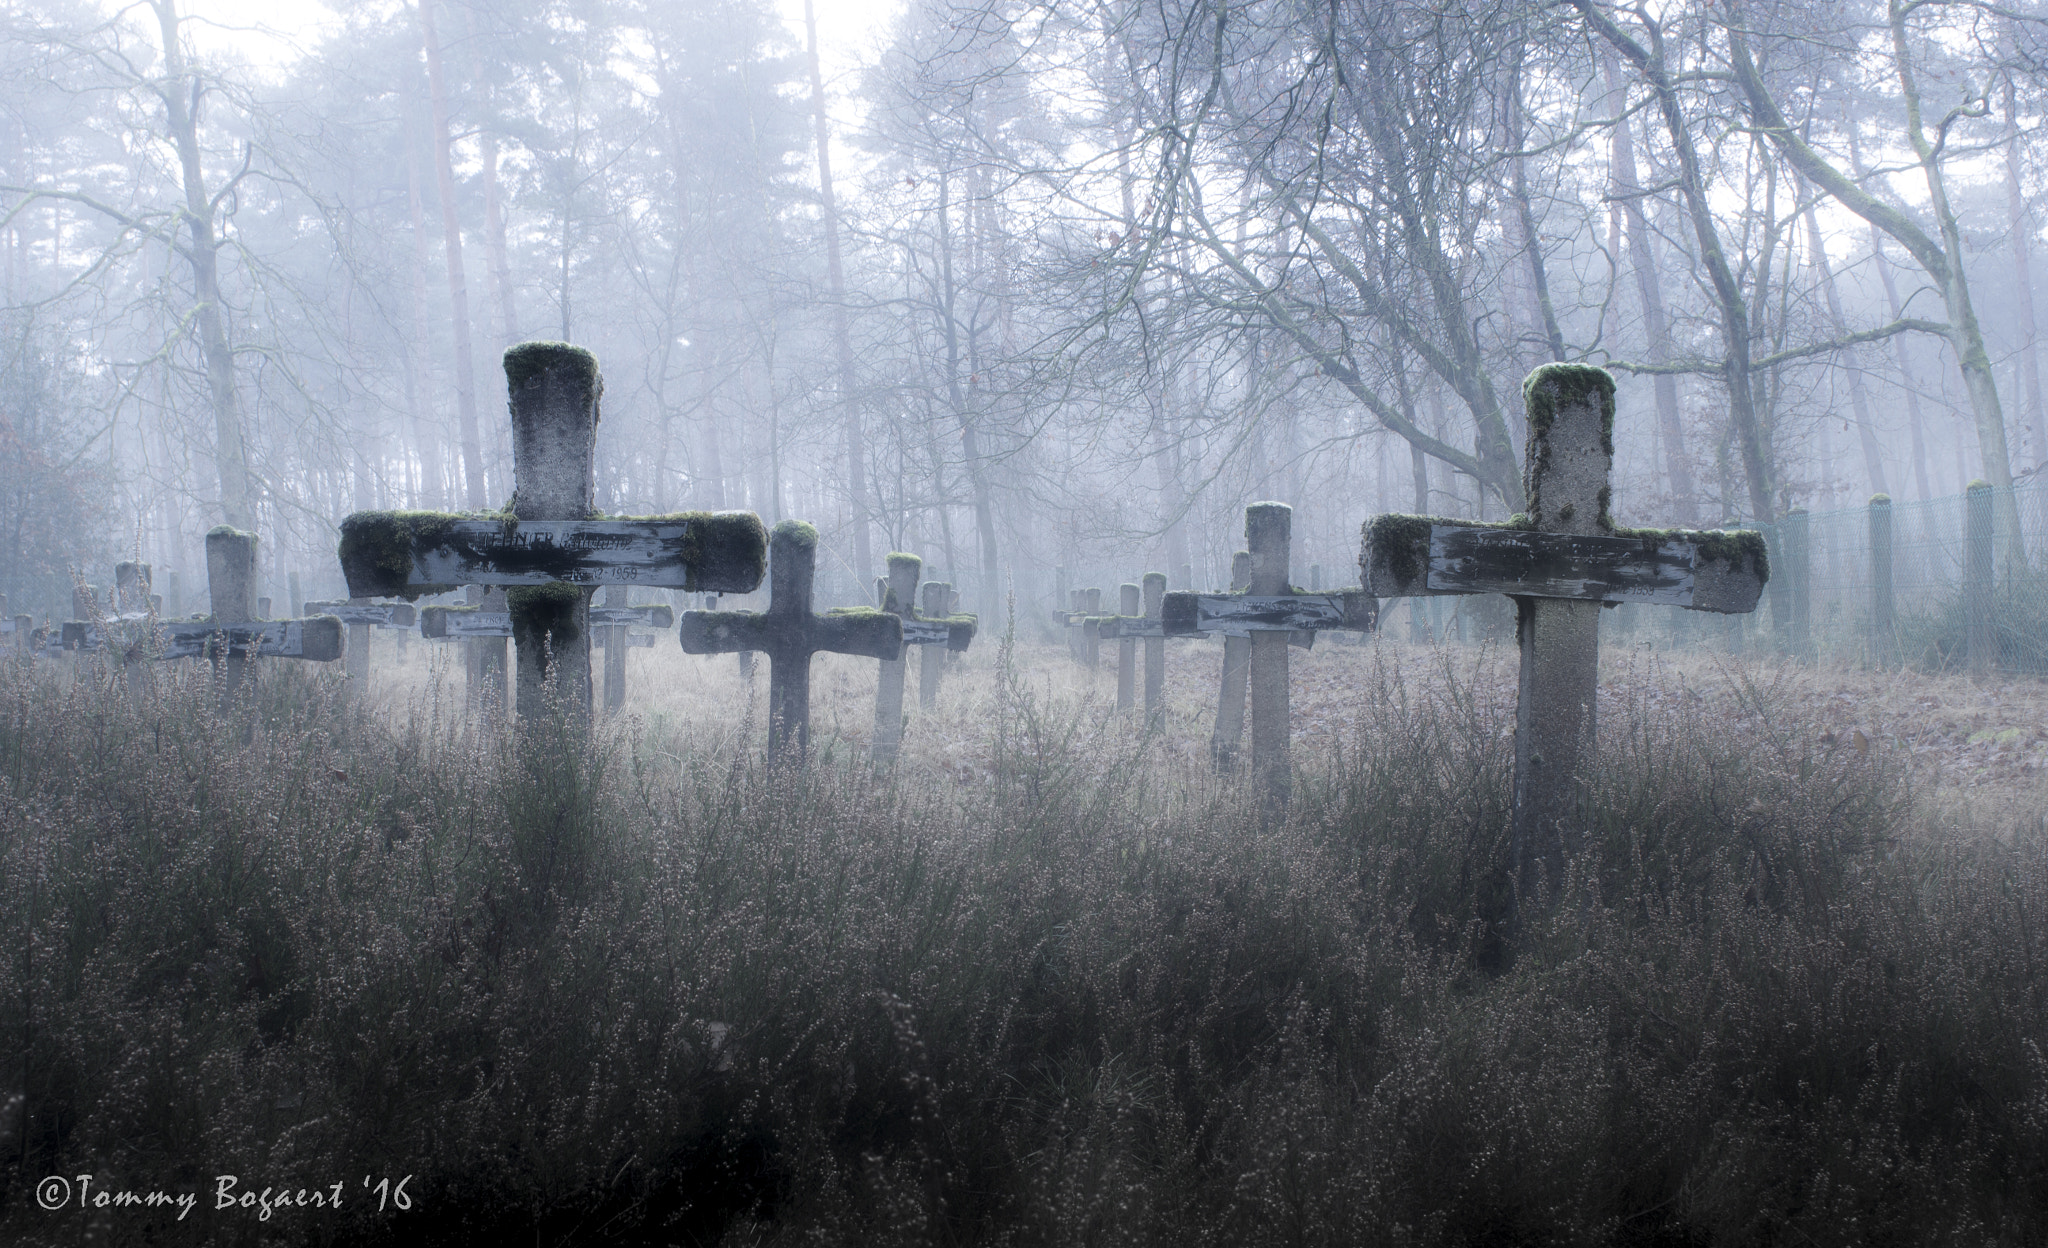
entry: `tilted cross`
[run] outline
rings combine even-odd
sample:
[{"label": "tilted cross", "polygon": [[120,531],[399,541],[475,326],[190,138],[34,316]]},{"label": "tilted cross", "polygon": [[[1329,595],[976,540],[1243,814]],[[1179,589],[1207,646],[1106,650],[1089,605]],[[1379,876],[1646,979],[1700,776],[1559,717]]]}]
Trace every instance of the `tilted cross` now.
[{"label": "tilted cross", "polygon": [[[1334,629],[1370,631],[1377,625],[1378,603],[1368,592],[1296,593],[1289,584],[1291,508],[1281,502],[1260,502],[1247,507],[1245,566],[1233,568],[1234,582],[1246,592],[1229,594],[1167,593],[1162,604],[1162,628],[1166,637],[1220,631],[1226,638],[1224,685],[1213,752],[1219,767],[1233,764],[1246,683],[1250,688],[1253,769],[1261,779],[1270,803],[1285,803],[1291,790],[1288,645],[1311,646],[1316,631]],[[1233,674],[1244,670],[1243,683],[1233,688]]]},{"label": "tilted cross", "polygon": [[708,655],[752,650],[768,653],[771,664],[768,758],[803,763],[809,742],[810,661],[814,652],[827,651],[891,660],[901,657],[904,631],[899,616],[870,608],[816,615],[812,610],[817,531],[809,524],[786,520],[775,527],[769,541],[770,604],[767,611],[685,611],[680,622],[679,637],[685,653]]},{"label": "tilted cross", "polygon": [[630,519],[594,519],[594,448],[602,385],[597,362],[589,351],[565,343],[529,342],[510,348],[504,353],[513,433],[515,492],[509,515],[471,516],[421,512],[359,512],[343,521],[340,557],[352,597],[417,596],[465,585],[508,587],[507,613],[518,656],[517,706],[522,716],[540,713],[544,682],[551,673],[570,713],[588,719],[592,699],[590,644],[592,586],[634,584],[696,591],[749,592],[761,582],[767,538],[757,516],[743,512],[697,513]]},{"label": "tilted cross", "polygon": [[1367,522],[1360,562],[1367,591],[1385,597],[1495,592],[1510,595],[1517,606],[1520,669],[1510,850],[1518,902],[1557,888],[1564,854],[1574,840],[1580,770],[1595,741],[1599,610],[1623,602],[1658,603],[1721,613],[1752,612],[1770,572],[1763,537],[1755,531],[1633,531],[1615,528],[1608,510],[1615,386],[1606,371],[1587,365],[1550,364],[1533,371],[1523,385],[1529,432],[1524,459],[1527,515],[1503,525],[1388,514]]}]

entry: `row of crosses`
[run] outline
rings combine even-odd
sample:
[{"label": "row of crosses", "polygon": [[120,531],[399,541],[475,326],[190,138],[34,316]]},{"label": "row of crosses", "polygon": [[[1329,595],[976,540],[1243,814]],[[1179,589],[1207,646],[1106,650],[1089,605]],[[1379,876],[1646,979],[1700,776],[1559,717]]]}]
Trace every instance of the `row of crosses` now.
[{"label": "row of crosses", "polygon": [[[1372,628],[1380,598],[1501,592],[1516,602],[1521,665],[1511,845],[1520,891],[1555,886],[1580,801],[1579,776],[1596,724],[1598,609],[1629,600],[1726,613],[1753,611],[1768,572],[1761,535],[1749,532],[1619,531],[1608,512],[1614,393],[1611,377],[1590,365],[1548,365],[1526,382],[1525,514],[1503,524],[1413,516],[1378,516],[1364,527],[1359,589],[1304,594],[1288,583],[1289,508],[1257,503],[1247,511],[1247,547],[1235,594],[1166,593],[1123,616],[1097,619],[1101,634],[1129,642],[1219,632],[1226,635],[1225,696],[1237,671],[1252,707],[1252,767],[1273,796],[1284,802],[1288,780],[1286,648],[1328,628]],[[637,518],[600,518],[594,510],[594,448],[601,384],[595,357],[566,343],[527,343],[505,353],[514,437],[515,493],[509,513],[493,516],[408,512],[357,513],[343,522],[340,556],[352,599],[409,596],[475,585],[507,590],[502,620],[440,611],[439,630],[509,632],[519,649],[518,710],[538,714],[542,681],[553,679],[570,712],[588,715],[591,700],[590,629],[646,620],[647,609],[616,609],[594,618],[589,596],[598,585],[642,585],[711,593],[749,593],[771,574],[771,600],[766,612],[701,610],[682,613],[678,637],[688,653],[763,652],[771,662],[769,755],[801,760],[809,744],[809,659],[820,650],[862,655],[885,662],[876,741],[889,754],[900,740],[901,662],[905,644],[951,641],[957,629],[919,620],[909,601],[917,570],[893,563],[880,608],[816,613],[811,605],[817,534],[808,524],[783,522],[769,535],[751,512],[699,513]],[[1218,737],[1219,756],[1236,748]]]}]

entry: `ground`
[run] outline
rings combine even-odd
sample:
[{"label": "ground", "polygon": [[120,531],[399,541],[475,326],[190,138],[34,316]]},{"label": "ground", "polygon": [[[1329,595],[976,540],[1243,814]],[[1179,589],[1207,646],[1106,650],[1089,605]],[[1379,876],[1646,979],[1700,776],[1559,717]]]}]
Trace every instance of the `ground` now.
[{"label": "ground", "polygon": [[[1813,709],[1848,749],[1879,742],[1899,748],[1921,784],[1973,800],[2032,800],[2048,794],[2048,679],[1879,671],[1839,665],[1804,667],[1768,657],[1688,652],[1610,641],[1603,648],[1603,696],[1693,700],[1702,715],[1729,714],[1745,690],[1766,686]],[[1486,645],[1419,646],[1390,636],[1358,640],[1349,634],[1324,634],[1310,650],[1290,646],[1292,733],[1301,763],[1348,743],[1360,718],[1355,695],[1369,666],[1382,664],[1413,681],[1451,670],[1470,678],[1475,694],[1510,707],[1516,693],[1514,654]],[[653,648],[629,650],[626,715],[661,721],[692,714],[691,708],[715,707],[718,713],[695,727],[726,744],[742,731],[761,732],[766,710],[768,663],[759,661],[750,693],[737,656],[684,656],[666,632]],[[966,777],[987,760],[989,715],[1000,629],[983,629],[967,654],[948,660],[938,708],[927,714],[918,703],[919,656],[913,651],[906,686],[905,763],[930,766]],[[1192,766],[1206,759],[1222,656],[1220,641],[1174,639],[1167,643],[1166,713],[1156,747]],[[822,653],[813,660],[814,743],[821,753],[864,749],[870,739],[878,664],[874,660]],[[1069,660],[1064,646],[1026,641],[1017,646],[1019,665],[1036,690],[1094,708],[1091,731],[1133,733],[1143,716],[1114,717],[1118,642],[1105,642],[1093,672]],[[413,641],[400,664],[394,634],[377,630],[372,668],[376,696],[396,702],[436,681],[458,693],[463,679],[453,646]],[[1142,703],[1142,643],[1138,644],[1139,698]]]}]

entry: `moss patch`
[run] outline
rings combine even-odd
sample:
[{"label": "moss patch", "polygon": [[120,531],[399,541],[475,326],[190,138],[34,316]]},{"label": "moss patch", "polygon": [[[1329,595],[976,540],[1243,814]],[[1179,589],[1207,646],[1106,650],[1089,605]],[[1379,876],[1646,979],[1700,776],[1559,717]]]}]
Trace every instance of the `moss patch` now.
[{"label": "moss patch", "polygon": [[1375,516],[1362,527],[1362,542],[1365,563],[1379,562],[1400,584],[1413,584],[1423,575],[1432,526],[1511,530],[1528,530],[1531,526],[1526,514],[1518,513],[1507,522],[1478,522],[1427,515],[1389,513]]},{"label": "moss patch", "polygon": [[1891,497],[1885,493],[1877,493],[1872,495],[1869,501],[1870,505],[1875,506],[1887,506],[1891,505],[1892,501]]},{"label": "moss patch", "polygon": [[532,378],[546,371],[566,371],[587,386],[594,387],[598,381],[599,369],[597,358],[585,348],[559,341],[531,341],[514,345],[505,351],[503,361],[509,392],[515,394]]},{"label": "moss patch", "polygon": [[456,521],[475,517],[428,511],[375,511],[354,513],[342,522],[338,554],[352,596],[401,596],[412,602],[424,594],[445,592],[455,586],[408,585],[416,546],[443,541]]},{"label": "moss patch", "polygon": [[815,526],[803,521],[786,520],[777,524],[771,534],[771,540],[792,542],[803,548],[815,549],[819,540],[819,534]]},{"label": "moss patch", "polygon": [[1533,370],[1525,380],[1523,388],[1530,438],[1546,437],[1561,409],[1596,400],[1601,414],[1601,446],[1606,455],[1613,455],[1612,438],[1615,384],[1611,375],[1596,365],[1551,362]]},{"label": "moss patch", "polygon": [[545,639],[557,650],[580,641],[583,636],[580,609],[587,603],[589,591],[582,587],[562,582],[551,582],[543,585],[511,587],[506,593],[515,643],[524,650],[536,647]]},{"label": "moss patch", "polygon": [[1615,536],[1654,539],[1660,541],[1686,541],[1695,545],[1698,560],[1711,560],[1725,563],[1735,572],[1747,567],[1762,581],[1769,582],[1769,560],[1767,543],[1761,531],[1742,529],[1703,530],[1678,529],[1616,528]]}]

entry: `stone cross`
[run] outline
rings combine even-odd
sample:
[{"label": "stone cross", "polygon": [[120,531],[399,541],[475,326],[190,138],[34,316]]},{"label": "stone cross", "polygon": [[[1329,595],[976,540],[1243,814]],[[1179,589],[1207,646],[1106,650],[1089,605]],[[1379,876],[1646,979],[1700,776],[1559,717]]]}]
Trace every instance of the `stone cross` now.
[{"label": "stone cross", "polygon": [[920,707],[929,709],[935,706],[943,677],[944,663],[968,650],[978,623],[977,616],[958,612],[959,596],[950,582],[925,582],[922,588],[922,607],[918,617],[905,623],[905,644],[922,646],[920,668]]},{"label": "stone cross", "polygon": [[[1127,633],[1119,629],[1116,634],[1118,645],[1118,661],[1116,705],[1120,714],[1134,710],[1137,639],[1135,633]],[[1142,592],[1139,584],[1125,583],[1119,586],[1119,618],[1143,619]],[[1098,624],[1098,633],[1103,632],[1103,625]]]},{"label": "stone cross", "polygon": [[1145,714],[1148,727],[1157,725],[1163,712],[1164,652],[1165,636],[1161,616],[1167,578],[1162,572],[1148,572],[1142,579],[1142,587],[1128,584],[1121,587],[1124,612],[1120,616],[1098,622],[1098,634],[1119,639],[1118,710],[1129,710],[1134,700],[1136,641],[1144,641],[1144,680]]},{"label": "stone cross", "polygon": [[363,597],[345,600],[308,602],[304,605],[308,613],[332,615],[341,620],[347,631],[345,671],[352,688],[359,693],[367,692],[368,686],[372,627],[410,629],[416,620],[416,609],[409,603],[373,603]]},{"label": "stone cross", "polygon": [[207,656],[225,664],[224,700],[232,701],[242,684],[247,657],[257,655],[327,662],[343,657],[341,620],[325,614],[298,619],[264,621],[256,618],[253,589],[257,567],[258,535],[223,526],[211,530],[205,537],[211,617],[201,620],[161,621],[157,627],[164,641],[159,657],[166,659]]},{"label": "stone cross", "polygon": [[812,613],[817,531],[809,524],[786,520],[775,527],[769,541],[770,603],[767,611],[685,611],[678,633],[685,654],[713,654],[752,650],[767,653],[771,666],[768,754],[771,761],[803,763],[809,742],[810,661],[814,652],[829,651],[883,659],[899,658],[904,644],[901,618],[872,608],[845,609],[822,616]]},{"label": "stone cross", "polygon": [[1753,611],[1770,572],[1762,535],[1753,531],[1630,531],[1615,528],[1608,511],[1615,387],[1607,372],[1584,364],[1550,364],[1533,371],[1523,386],[1529,431],[1523,471],[1528,514],[1502,525],[1413,516],[1379,516],[1368,522],[1360,561],[1367,591],[1383,597],[1441,594],[1504,593],[1516,602],[1520,668],[1510,849],[1517,905],[1558,889],[1565,852],[1574,846],[1581,804],[1580,771],[1595,741],[1599,611],[1602,606],[1642,601],[1729,614]]},{"label": "stone cross", "polygon": [[1252,763],[1269,803],[1284,804],[1292,791],[1287,646],[1312,647],[1316,631],[1340,629],[1368,632],[1377,626],[1377,600],[1357,590],[1299,594],[1290,586],[1288,570],[1291,548],[1291,508],[1280,502],[1253,503],[1246,511],[1247,549],[1233,563],[1234,594],[1167,593],[1162,602],[1162,628],[1166,637],[1218,631],[1225,635],[1224,671],[1212,755],[1219,768],[1235,765],[1247,692],[1251,703]]},{"label": "stone cross", "polygon": [[[899,753],[903,727],[903,700],[907,662],[900,657],[880,661],[871,756],[879,763],[893,762]],[[914,598],[922,568],[921,557],[895,551],[887,557],[888,576],[881,584],[881,610],[902,619],[905,627],[905,643],[909,644],[908,625],[915,616]]]},{"label": "stone cross", "polygon": [[590,648],[591,586],[637,584],[695,591],[748,592],[760,583],[767,537],[751,512],[699,513],[632,519],[595,519],[594,448],[602,384],[593,354],[567,343],[531,342],[512,347],[504,353],[513,435],[515,489],[509,515],[467,516],[417,512],[359,512],[343,522],[340,557],[352,596],[400,595],[410,597],[460,586],[507,587],[507,612],[517,652],[517,705],[522,716],[540,713],[544,683],[551,674],[570,714],[588,720],[592,701]]},{"label": "stone cross", "polygon": [[1099,621],[1102,592],[1100,587],[1072,590],[1074,597],[1073,612],[1069,618],[1069,624],[1080,628],[1080,644],[1078,658],[1083,665],[1094,671],[1099,665],[1099,650],[1100,640]]}]

